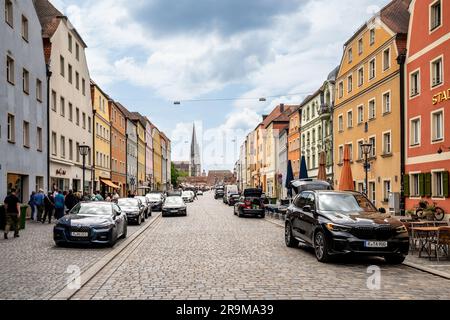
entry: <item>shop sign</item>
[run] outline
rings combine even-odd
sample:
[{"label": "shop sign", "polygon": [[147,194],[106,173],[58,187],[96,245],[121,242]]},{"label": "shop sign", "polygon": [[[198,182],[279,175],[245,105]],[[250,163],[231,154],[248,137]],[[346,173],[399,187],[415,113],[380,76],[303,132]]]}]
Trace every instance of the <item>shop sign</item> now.
[{"label": "shop sign", "polygon": [[435,105],[436,105],[443,102],[450,100],[450,88],[445,91],[440,92],[433,96],[432,101],[434,106]]},{"label": "shop sign", "polygon": [[62,176],[66,175],[66,171],[63,169],[57,169],[56,171],[56,175],[62,175]]}]

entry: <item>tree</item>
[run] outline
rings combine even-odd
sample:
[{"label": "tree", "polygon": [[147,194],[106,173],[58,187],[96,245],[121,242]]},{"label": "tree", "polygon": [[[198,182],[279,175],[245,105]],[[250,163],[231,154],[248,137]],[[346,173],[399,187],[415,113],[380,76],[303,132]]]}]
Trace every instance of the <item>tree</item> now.
[{"label": "tree", "polygon": [[187,177],[189,174],[187,172],[178,170],[175,166],[173,162],[171,164],[171,182],[174,187],[178,187],[178,179],[180,178]]}]

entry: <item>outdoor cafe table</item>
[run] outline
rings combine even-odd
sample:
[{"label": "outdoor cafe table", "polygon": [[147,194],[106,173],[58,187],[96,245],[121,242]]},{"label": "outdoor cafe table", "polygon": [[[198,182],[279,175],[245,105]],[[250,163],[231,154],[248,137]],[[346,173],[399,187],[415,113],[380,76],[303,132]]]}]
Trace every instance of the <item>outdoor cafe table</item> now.
[{"label": "outdoor cafe table", "polygon": [[419,241],[419,258],[422,257],[421,255],[423,251],[426,251],[428,255],[427,257],[431,259],[431,246],[432,242],[436,237],[438,233],[439,229],[439,227],[414,227],[410,229],[413,231],[414,237],[416,237]]}]

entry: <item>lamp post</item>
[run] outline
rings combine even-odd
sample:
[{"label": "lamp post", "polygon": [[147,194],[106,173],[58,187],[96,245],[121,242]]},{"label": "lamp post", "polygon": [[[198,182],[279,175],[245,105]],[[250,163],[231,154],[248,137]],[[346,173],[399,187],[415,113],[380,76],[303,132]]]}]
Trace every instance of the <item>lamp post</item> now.
[{"label": "lamp post", "polygon": [[368,196],[368,174],[369,164],[368,157],[372,150],[373,146],[371,143],[363,143],[361,146],[361,150],[364,156],[364,160],[365,178],[365,195]]},{"label": "lamp post", "polygon": [[80,154],[83,158],[83,178],[82,185],[83,195],[85,192],[85,180],[86,162],[86,157],[89,153],[91,148],[88,146],[83,144],[79,146],[79,150],[78,150]]}]

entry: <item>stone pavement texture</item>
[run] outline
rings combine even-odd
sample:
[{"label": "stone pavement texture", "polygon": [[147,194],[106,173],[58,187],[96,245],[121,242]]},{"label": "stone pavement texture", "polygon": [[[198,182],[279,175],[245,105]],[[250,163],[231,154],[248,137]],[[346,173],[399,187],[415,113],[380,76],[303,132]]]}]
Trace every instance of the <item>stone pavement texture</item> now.
[{"label": "stone pavement texture", "polygon": [[[119,240],[114,248],[59,248],[55,246],[53,239],[53,225],[28,222],[25,230],[21,231],[20,238],[16,239],[3,240],[2,236],[0,240],[0,299],[23,299],[27,300],[36,299],[48,299],[66,286],[69,275],[66,271],[69,266],[78,266],[82,272],[105,255],[122,245],[123,240]],[[127,235],[130,236],[141,227],[129,226]]]},{"label": "stone pavement texture", "polygon": [[[315,258],[311,250],[303,248],[295,249],[287,248],[284,243],[284,229],[262,219],[234,217],[232,208],[214,199],[210,193],[188,207],[188,217],[163,218],[142,235],[141,244],[125,250],[75,295],[75,299],[279,299],[450,299],[450,281],[402,265],[396,266],[386,265],[383,259],[371,258],[347,260],[342,259],[333,264],[320,264]],[[381,269],[380,290],[370,290],[367,285],[368,279],[373,273],[368,273],[368,267],[377,265]]]}]

